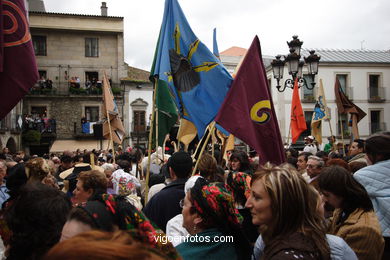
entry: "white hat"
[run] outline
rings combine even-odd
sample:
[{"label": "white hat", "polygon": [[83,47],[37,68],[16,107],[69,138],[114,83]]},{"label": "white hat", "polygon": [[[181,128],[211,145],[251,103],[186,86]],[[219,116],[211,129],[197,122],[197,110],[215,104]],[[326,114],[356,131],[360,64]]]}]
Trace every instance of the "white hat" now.
[{"label": "white hat", "polygon": [[186,194],[193,186],[194,186],[198,178],[203,178],[202,176],[198,175],[194,175],[189,178],[185,184],[184,190]]}]

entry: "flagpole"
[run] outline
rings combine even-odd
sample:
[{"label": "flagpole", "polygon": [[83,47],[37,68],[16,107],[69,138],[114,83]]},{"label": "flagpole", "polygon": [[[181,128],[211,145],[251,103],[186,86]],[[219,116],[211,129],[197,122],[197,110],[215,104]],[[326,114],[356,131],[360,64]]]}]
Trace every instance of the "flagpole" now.
[{"label": "flagpole", "polygon": [[[111,144],[113,150],[112,159],[113,157],[113,162],[115,165],[115,152],[113,143],[112,130],[110,120],[111,122],[109,115],[107,107],[106,109],[106,113],[109,129],[110,136],[110,140],[109,144]],[[103,87],[104,87],[108,88],[107,83],[106,85],[107,81],[106,73],[104,70],[104,74]],[[104,96],[104,91],[103,93],[103,98]]]},{"label": "flagpole", "polygon": [[145,185],[145,201],[148,201],[148,197],[149,187],[148,188],[150,172],[151,156],[152,142],[153,132],[155,117],[155,111],[156,93],[158,81],[158,77],[156,75],[154,78],[154,88],[152,106],[152,115],[149,132],[148,154],[148,158],[147,169]]},{"label": "flagpole", "polygon": [[338,114],[339,116],[340,127],[341,131],[341,135],[342,141],[343,151],[342,155],[344,156],[345,155],[345,151],[344,138],[343,128],[342,121],[340,114]]},{"label": "flagpole", "polygon": [[214,120],[211,124],[211,128],[206,138],[201,150],[198,158],[197,158],[195,166],[193,170],[192,174],[193,176],[196,172],[199,161],[206,147],[211,135],[212,131],[214,131],[215,126],[215,122]]},{"label": "flagpole", "polygon": [[[159,145],[158,136],[158,112],[159,114],[158,109],[156,104],[155,111],[155,119],[156,125],[155,129],[156,127],[155,131],[156,129],[155,138],[155,146],[156,146],[155,150],[157,153]],[[157,158],[158,160],[158,155]]]},{"label": "flagpole", "polygon": [[[329,125],[330,131],[330,135],[332,139],[333,133],[333,132],[331,124],[330,119],[327,120]],[[332,145],[332,151],[335,151],[337,147],[336,146],[336,138],[335,138]]]},{"label": "flagpole", "polygon": [[290,121],[288,133],[287,139],[286,144],[287,142],[288,147],[290,147],[289,141],[291,134],[291,121]]},{"label": "flagpole", "polygon": [[221,149],[221,154],[219,160],[220,158],[220,166],[223,166],[223,161],[224,155],[226,151],[225,152],[227,145],[228,139],[228,135],[227,137],[223,136],[223,141]]},{"label": "flagpole", "polygon": [[211,145],[212,143],[212,157],[214,157],[215,148],[214,147],[214,143],[216,143],[215,130],[214,132],[215,128],[212,133],[211,140],[212,140]]}]

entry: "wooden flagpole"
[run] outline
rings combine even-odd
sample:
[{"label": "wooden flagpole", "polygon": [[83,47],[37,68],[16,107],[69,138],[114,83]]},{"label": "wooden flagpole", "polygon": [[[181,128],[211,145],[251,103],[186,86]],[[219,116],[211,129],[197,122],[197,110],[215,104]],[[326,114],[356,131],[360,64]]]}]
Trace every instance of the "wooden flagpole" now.
[{"label": "wooden flagpole", "polygon": [[345,156],[345,150],[344,139],[344,135],[342,121],[340,114],[338,114],[339,118],[340,128],[341,131],[342,145],[343,148],[342,155]]},{"label": "wooden flagpole", "polygon": [[287,139],[286,144],[287,142],[288,147],[290,147],[289,140],[290,140],[291,132],[291,121],[290,121],[288,133]]},{"label": "wooden flagpole", "polygon": [[[107,120],[109,128],[110,138],[109,145],[111,144],[113,152],[112,156],[114,165],[115,163],[115,152],[113,143],[112,130],[110,120],[111,122],[109,115],[107,107],[105,107],[106,111]],[[106,73],[104,70],[104,74],[103,87],[108,88],[107,83],[108,82],[107,79]],[[104,91],[103,93],[103,98],[104,96]]]},{"label": "wooden flagpole", "polygon": [[193,176],[196,172],[199,161],[207,145],[212,132],[214,131],[215,126],[215,122],[214,120],[211,124],[211,127],[204,143],[202,146],[200,153],[196,161],[196,163],[192,173]]},{"label": "wooden flagpole", "polygon": [[155,110],[156,94],[158,78],[155,75],[154,82],[154,88],[152,106],[152,115],[149,132],[148,151],[148,157],[147,170],[145,184],[145,201],[148,201],[148,197],[149,187],[148,188],[150,172],[151,159],[152,141],[155,116]]}]

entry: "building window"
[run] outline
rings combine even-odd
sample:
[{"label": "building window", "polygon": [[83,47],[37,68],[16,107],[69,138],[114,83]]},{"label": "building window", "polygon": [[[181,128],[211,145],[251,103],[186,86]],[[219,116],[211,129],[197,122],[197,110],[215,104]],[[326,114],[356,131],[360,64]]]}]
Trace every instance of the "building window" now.
[{"label": "building window", "polygon": [[341,88],[344,93],[344,94],[348,96],[347,87],[347,76],[349,75],[345,74],[337,74],[336,76],[339,81]]},{"label": "building window", "polygon": [[85,116],[87,121],[91,122],[95,122],[99,121],[99,107],[97,106],[86,106],[85,109]]},{"label": "building window", "polygon": [[85,38],[85,56],[88,57],[98,57],[99,55],[99,45],[98,38]]},{"label": "building window", "polygon": [[[303,87],[303,100],[308,101],[313,101],[314,103],[315,99],[314,88],[313,89],[309,89],[305,87]],[[312,86],[312,84],[311,84],[313,81],[311,76],[307,74],[304,74],[303,77],[305,79],[307,86],[311,88]]]},{"label": "building window", "polygon": [[379,75],[369,75],[369,82],[370,98],[380,97],[379,90]]},{"label": "building window", "polygon": [[381,122],[381,111],[379,110],[371,110],[370,113],[370,128],[371,134],[374,134],[378,132],[384,131],[386,130],[384,125],[385,124]]},{"label": "building window", "polygon": [[134,130],[133,132],[137,133],[141,133],[146,131],[146,124],[145,115],[145,111],[138,111],[137,110],[133,112],[134,124]]},{"label": "building window", "polygon": [[36,56],[45,56],[47,55],[46,50],[46,36],[40,36],[34,35],[32,36],[34,51]]}]

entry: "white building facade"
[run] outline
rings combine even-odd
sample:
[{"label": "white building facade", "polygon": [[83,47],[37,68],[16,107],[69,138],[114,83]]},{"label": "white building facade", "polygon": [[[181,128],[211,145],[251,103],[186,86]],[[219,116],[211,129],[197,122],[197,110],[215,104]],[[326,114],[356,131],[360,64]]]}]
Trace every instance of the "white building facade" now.
[{"label": "white building facade", "polygon": [[[367,115],[360,121],[358,125],[360,137],[364,139],[374,133],[387,130],[386,122],[390,122],[390,94],[388,89],[390,88],[390,51],[377,51],[355,50],[351,51],[335,50],[316,50],[316,53],[322,57],[319,64],[318,74],[315,78],[315,87],[312,91],[304,88],[300,88],[300,96],[308,130],[301,135],[300,140],[306,135],[310,135],[310,123],[315,103],[316,94],[319,84],[319,79],[322,79],[328,108],[330,112],[331,118],[329,122],[323,122],[322,128],[323,142],[326,143],[326,138],[332,134],[341,140],[341,125],[343,125],[343,137],[349,142],[351,130],[348,124],[350,117],[346,115],[339,115],[335,99],[335,93],[334,89],[336,78],[339,79],[341,87],[351,101],[361,108]],[[277,83],[273,76],[271,66],[267,66],[267,76],[270,83],[274,103],[283,141],[287,141],[289,135],[292,93],[292,89],[288,88],[282,93],[278,92],[276,87]],[[283,78],[279,84],[284,84],[285,80],[292,77],[288,73],[287,65],[285,66]],[[307,82],[311,82],[311,78],[307,74],[307,69],[305,66],[302,73]],[[308,52],[303,50],[304,56],[307,56]]]}]

